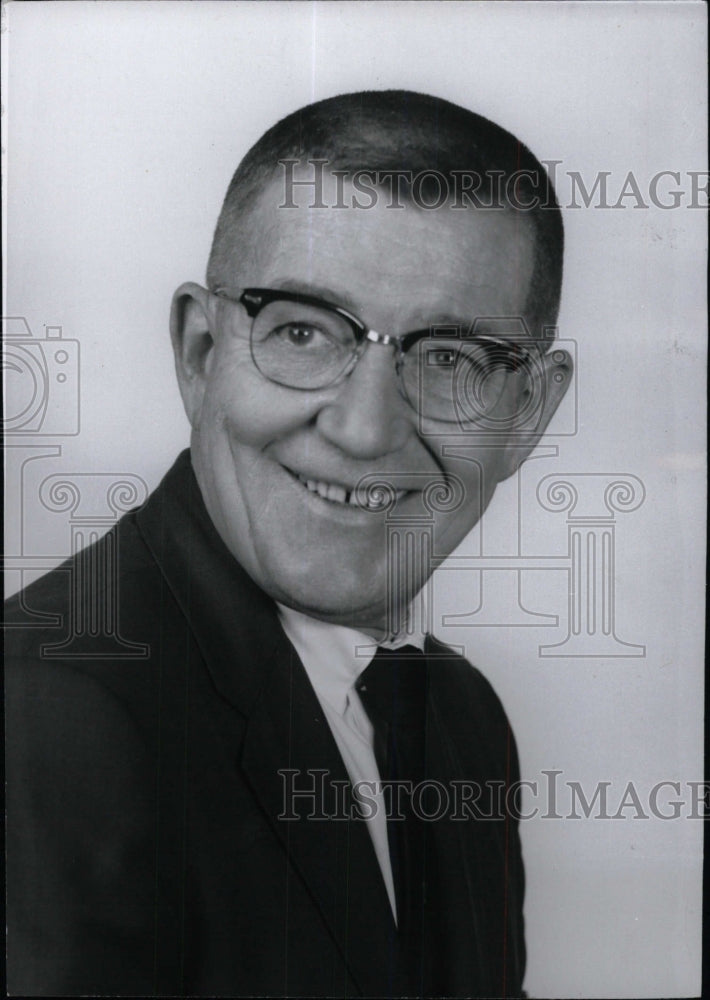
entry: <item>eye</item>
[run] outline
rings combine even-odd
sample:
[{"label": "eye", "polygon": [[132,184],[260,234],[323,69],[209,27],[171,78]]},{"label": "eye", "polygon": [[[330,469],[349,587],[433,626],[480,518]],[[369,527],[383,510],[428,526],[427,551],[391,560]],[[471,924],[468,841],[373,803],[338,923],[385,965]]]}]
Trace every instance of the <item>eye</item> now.
[{"label": "eye", "polygon": [[297,322],[289,322],[277,327],[273,330],[271,336],[284,340],[293,345],[300,347],[305,347],[321,343],[323,339],[327,337],[327,333],[311,323]]},{"label": "eye", "polygon": [[434,367],[455,367],[458,351],[448,348],[433,348],[428,350],[427,355],[427,364]]},{"label": "eye", "polygon": [[455,369],[462,366],[482,366],[486,360],[485,350],[469,345],[455,344],[457,345],[438,345],[427,349],[426,356],[426,365],[438,369]]}]

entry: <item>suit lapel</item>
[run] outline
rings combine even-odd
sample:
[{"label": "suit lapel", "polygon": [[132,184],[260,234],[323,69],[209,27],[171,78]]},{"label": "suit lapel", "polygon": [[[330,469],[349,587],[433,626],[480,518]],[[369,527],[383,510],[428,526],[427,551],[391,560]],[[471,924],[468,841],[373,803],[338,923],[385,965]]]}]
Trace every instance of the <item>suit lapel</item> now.
[{"label": "suit lapel", "polygon": [[[190,464],[189,453],[185,451],[137,517],[137,525],[188,622],[217,692],[248,720],[239,765],[337,944],[353,980],[364,994],[377,995],[383,991],[395,930],[386,892],[366,824],[359,819],[325,817],[352,807],[348,777],[328,724],[302,664],[280,626],[275,605],[246,574],[226,548],[209,519]],[[326,798],[322,808],[318,790],[315,813],[325,818],[306,819],[311,803],[306,797],[296,800],[304,819],[284,819],[284,798],[289,781],[295,789],[304,789],[313,781],[308,771],[325,771],[322,780]],[[340,806],[331,793],[334,782],[340,782]]]},{"label": "suit lapel", "polygon": [[[361,992],[372,995],[383,992],[395,929],[387,895],[366,824],[360,819],[348,818],[352,805],[348,777],[325,717],[297,656],[285,639],[279,650],[268,687],[251,714],[242,755],[242,767],[272,824],[340,948],[344,960]],[[315,790],[315,795],[296,798],[288,796],[287,789]],[[340,802],[333,790],[333,782],[340,783]],[[287,819],[292,807],[299,819]]]},{"label": "suit lapel", "polygon": [[136,516],[137,526],[164,576],[167,584],[189,625],[217,691],[244,715],[248,714],[267,678],[267,670],[281,632],[274,603],[251,579],[231,554],[213,526],[206,509],[186,451],[182,453],[146,505]]}]

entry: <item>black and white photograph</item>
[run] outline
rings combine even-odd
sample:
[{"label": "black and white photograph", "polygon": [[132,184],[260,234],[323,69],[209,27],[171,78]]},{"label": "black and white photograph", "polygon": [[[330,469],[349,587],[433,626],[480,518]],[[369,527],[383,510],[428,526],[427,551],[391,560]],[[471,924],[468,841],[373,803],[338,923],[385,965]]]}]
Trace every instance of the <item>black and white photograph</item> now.
[{"label": "black and white photograph", "polygon": [[3,356],[5,475],[5,887],[7,996],[676,998],[701,996],[704,821],[710,810],[703,755],[706,516],[707,220],[707,8],[695,0],[620,2],[258,2],[254,0],[15,0],[2,6]]}]

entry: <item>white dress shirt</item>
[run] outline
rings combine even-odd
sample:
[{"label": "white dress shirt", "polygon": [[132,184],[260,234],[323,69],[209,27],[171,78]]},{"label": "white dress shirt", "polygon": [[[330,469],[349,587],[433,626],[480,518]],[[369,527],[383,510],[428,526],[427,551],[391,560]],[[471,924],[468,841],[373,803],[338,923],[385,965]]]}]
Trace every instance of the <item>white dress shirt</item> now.
[{"label": "white dress shirt", "polygon": [[419,611],[417,622],[408,624],[407,630],[396,637],[378,643],[369,635],[348,627],[324,622],[279,604],[278,608],[281,624],[301,659],[320,703],[352,783],[368,782],[367,797],[375,803],[375,809],[367,809],[365,819],[384,881],[395,921],[397,917],[394,886],[388,844],[386,811],[379,784],[380,776],[374,753],[373,728],[355,688],[356,681],[373,659],[378,646],[396,649],[408,643],[424,650],[424,632],[423,595],[419,595],[411,607]]}]

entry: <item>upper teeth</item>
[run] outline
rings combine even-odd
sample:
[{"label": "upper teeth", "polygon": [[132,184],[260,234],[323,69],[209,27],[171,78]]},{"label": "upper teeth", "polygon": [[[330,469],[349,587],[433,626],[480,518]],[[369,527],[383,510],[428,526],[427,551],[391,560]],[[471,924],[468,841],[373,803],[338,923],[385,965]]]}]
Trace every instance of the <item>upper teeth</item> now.
[{"label": "upper teeth", "polygon": [[[347,504],[368,509],[376,510],[385,505],[390,498],[386,496],[378,497],[368,497],[365,490],[360,492],[356,489],[350,491],[341,486],[307,478],[299,474],[298,479],[312,492],[318,493],[323,498],[334,502]],[[405,490],[394,491],[395,500],[399,500],[404,494]]]}]

